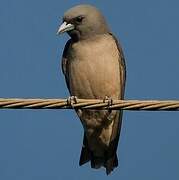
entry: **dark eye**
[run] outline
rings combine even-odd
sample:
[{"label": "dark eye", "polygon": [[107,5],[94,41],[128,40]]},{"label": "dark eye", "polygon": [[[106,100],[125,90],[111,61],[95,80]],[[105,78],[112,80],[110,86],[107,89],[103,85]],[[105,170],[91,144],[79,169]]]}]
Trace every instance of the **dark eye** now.
[{"label": "dark eye", "polygon": [[76,21],[79,23],[81,23],[84,18],[83,16],[78,16],[77,18],[76,16]]}]

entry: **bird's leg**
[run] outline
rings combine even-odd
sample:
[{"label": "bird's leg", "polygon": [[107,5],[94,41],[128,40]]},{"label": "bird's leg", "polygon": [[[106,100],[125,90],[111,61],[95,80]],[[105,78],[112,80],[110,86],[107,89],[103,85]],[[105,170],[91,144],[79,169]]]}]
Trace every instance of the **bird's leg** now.
[{"label": "bird's leg", "polygon": [[103,100],[104,104],[105,103],[107,102],[108,106],[108,109],[113,103],[113,99],[111,97],[105,96]]},{"label": "bird's leg", "polygon": [[[109,109],[110,107],[110,106],[114,105],[113,104],[113,99],[111,97],[105,96],[105,99],[104,97],[103,102],[109,104],[107,105]],[[115,118],[114,117],[115,112],[110,109],[108,110],[109,114],[107,117],[108,120],[111,121]]]},{"label": "bird's leg", "polygon": [[74,104],[77,104],[77,97],[75,96],[71,96],[67,98],[67,105],[72,106],[70,107],[74,108]]}]

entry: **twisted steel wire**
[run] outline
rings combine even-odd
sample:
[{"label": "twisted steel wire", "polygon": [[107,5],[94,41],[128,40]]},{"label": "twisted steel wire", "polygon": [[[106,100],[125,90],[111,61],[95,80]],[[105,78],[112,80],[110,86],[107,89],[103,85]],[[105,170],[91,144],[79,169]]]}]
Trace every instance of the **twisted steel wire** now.
[{"label": "twisted steel wire", "polygon": [[35,99],[9,98],[0,98],[0,109],[79,109],[104,109],[125,110],[139,110],[166,111],[178,111],[179,109],[179,100],[113,100],[109,103],[110,102],[105,100],[99,99],[79,99],[71,100],[69,103],[69,99]]}]

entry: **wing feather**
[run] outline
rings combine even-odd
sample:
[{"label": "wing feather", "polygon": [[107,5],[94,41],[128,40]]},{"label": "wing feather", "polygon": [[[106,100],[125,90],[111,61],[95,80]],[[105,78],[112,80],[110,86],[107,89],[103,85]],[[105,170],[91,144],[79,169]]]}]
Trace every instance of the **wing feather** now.
[{"label": "wing feather", "polygon": [[[107,154],[107,155],[109,159],[109,171],[113,170],[114,165],[116,168],[118,164],[118,161],[116,157],[116,152],[117,150],[120,133],[121,130],[122,120],[123,111],[118,112],[120,113],[116,113],[116,118],[115,116],[113,125],[111,138],[109,148]],[[120,99],[123,99],[124,97],[125,84],[126,78],[126,71],[125,60],[123,52],[121,47],[116,38],[113,34],[110,33],[110,34],[113,38],[115,42],[118,49],[119,55],[119,59],[118,57],[119,63],[119,69],[120,75],[120,83],[121,95]],[[110,160],[113,161],[113,167],[110,164]],[[112,168],[113,169],[110,169],[110,165]],[[111,157],[112,159],[109,158]],[[114,159],[115,157],[115,161]]]},{"label": "wing feather", "polygon": [[68,40],[65,46],[62,57],[62,61],[61,65],[63,74],[64,74],[67,86],[67,87],[70,93],[69,80],[69,64],[67,55],[68,53],[69,48],[71,44],[71,40],[72,39]]}]

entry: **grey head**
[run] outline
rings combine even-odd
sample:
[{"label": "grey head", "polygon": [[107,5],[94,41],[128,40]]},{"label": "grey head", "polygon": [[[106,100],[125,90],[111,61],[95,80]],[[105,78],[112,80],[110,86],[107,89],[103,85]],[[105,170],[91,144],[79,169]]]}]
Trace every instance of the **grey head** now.
[{"label": "grey head", "polygon": [[109,32],[109,29],[106,23],[105,19],[98,9],[96,7],[89,5],[80,5],[73,7],[65,12],[64,16],[63,17],[63,21],[62,25],[59,28],[57,34],[61,34],[62,33],[67,32],[73,40],[77,41],[90,38],[90,37],[94,37],[95,35],[104,34]]}]

